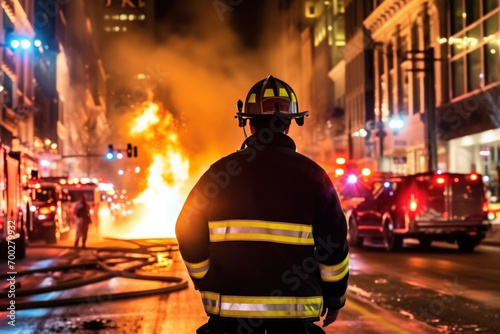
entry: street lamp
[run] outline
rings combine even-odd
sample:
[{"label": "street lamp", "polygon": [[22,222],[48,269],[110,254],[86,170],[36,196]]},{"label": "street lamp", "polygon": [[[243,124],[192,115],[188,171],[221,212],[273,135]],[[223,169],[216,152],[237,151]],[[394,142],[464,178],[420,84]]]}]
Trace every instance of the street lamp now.
[{"label": "street lamp", "polygon": [[404,126],[404,122],[398,117],[391,119],[388,124],[391,129],[395,131],[397,131],[403,128]]}]

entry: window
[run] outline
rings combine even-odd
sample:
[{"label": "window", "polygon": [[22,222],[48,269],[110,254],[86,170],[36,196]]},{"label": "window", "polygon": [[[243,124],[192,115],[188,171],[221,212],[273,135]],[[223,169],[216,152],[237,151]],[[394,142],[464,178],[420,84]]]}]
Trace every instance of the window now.
[{"label": "window", "polygon": [[464,62],[463,58],[461,58],[451,63],[453,64],[452,65],[452,77],[453,85],[452,83],[453,93],[453,97],[456,97],[461,95],[465,93],[464,86]]},{"label": "window", "polygon": [[465,0],[466,8],[466,17],[465,15],[467,25],[469,25],[475,22],[479,19],[480,15],[480,0],[467,0],[466,2]]},{"label": "window", "polygon": [[490,42],[484,46],[485,64],[485,83],[486,85],[500,81],[500,69],[499,58],[500,54],[499,50],[499,46],[496,40]]},{"label": "window", "polygon": [[136,15],[130,14],[128,17],[129,21],[133,21],[136,20]]},{"label": "window", "polygon": [[110,19],[110,15],[104,15],[104,18],[105,20],[109,20]]},{"label": "window", "polygon": [[126,21],[128,19],[128,15],[126,14],[121,14],[120,17],[121,22],[122,21]]},{"label": "window", "polygon": [[472,91],[481,88],[481,49],[477,49],[467,55],[467,77],[468,91]]},{"label": "window", "polygon": [[498,0],[483,0],[483,6],[485,15],[486,14],[495,9],[498,7]]},{"label": "window", "polygon": [[452,23],[451,22],[452,30],[452,34],[456,33],[464,28],[463,21],[463,17],[464,11],[463,4],[462,0],[453,0],[451,1]]},{"label": "window", "polygon": [[484,22],[484,36],[486,37],[491,36],[495,34],[499,31],[499,22],[498,15],[494,15],[492,16]]},{"label": "window", "polygon": [[146,16],[144,15],[139,15],[138,18],[140,20],[145,20]]}]

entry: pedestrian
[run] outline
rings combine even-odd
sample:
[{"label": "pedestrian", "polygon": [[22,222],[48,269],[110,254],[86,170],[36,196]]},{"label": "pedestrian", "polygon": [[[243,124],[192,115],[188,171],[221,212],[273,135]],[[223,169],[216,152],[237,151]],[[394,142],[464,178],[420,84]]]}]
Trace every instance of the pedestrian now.
[{"label": "pedestrian", "polygon": [[82,248],[86,248],[86,243],[89,225],[91,222],[90,212],[90,208],[87,202],[84,194],[82,194],[79,201],[76,204],[73,212],[75,217],[76,238],[75,240],[74,247],[78,247],[79,241],[81,238],[82,242]]},{"label": "pedestrian", "polygon": [[208,323],[199,328],[197,333],[225,333],[285,334],[325,333],[313,323],[326,313],[323,326],[327,326],[335,321],[345,302],[349,266],[348,262],[347,225],[335,189],[325,171],[311,160],[296,152],[295,142],[287,135],[292,119],[301,126],[309,112],[299,112],[296,95],[287,83],[270,76],[254,85],[247,95],[244,112],[242,102],[238,100],[238,121],[243,130],[248,120],[252,135],[244,141],[241,150],[217,161],[203,175],[190,193],[177,220],[176,233],[180,252],[196,289],[200,291],[203,305],[210,318]]}]

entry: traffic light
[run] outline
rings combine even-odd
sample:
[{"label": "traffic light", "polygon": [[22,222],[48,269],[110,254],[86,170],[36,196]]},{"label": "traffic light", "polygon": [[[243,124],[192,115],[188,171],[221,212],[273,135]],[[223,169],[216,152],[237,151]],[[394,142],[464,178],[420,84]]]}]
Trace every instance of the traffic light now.
[{"label": "traffic light", "polygon": [[114,148],[112,144],[108,145],[108,151],[106,155],[106,157],[108,160],[112,160],[114,157]]},{"label": "traffic light", "polygon": [[132,145],[133,144],[129,143],[127,145],[127,157],[130,158],[132,157]]},{"label": "traffic light", "polygon": [[134,157],[137,158],[138,154],[138,150],[137,146],[134,146]]}]

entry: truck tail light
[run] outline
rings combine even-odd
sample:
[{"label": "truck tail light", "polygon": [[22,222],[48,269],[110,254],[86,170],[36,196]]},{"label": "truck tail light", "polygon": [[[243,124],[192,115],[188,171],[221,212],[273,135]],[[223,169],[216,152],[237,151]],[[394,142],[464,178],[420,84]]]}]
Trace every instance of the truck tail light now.
[{"label": "truck tail light", "polygon": [[439,184],[443,184],[445,183],[445,179],[443,177],[439,177],[436,179],[436,183]]},{"label": "truck tail light", "polygon": [[471,181],[475,181],[478,180],[478,175],[474,173],[470,175],[470,179]]},{"label": "truck tail light", "polygon": [[416,211],[418,207],[418,200],[416,199],[414,194],[411,194],[410,198],[408,202],[408,207],[411,212],[416,212]]},{"label": "truck tail light", "polygon": [[46,215],[56,211],[56,206],[54,205],[49,206],[42,207],[39,209],[39,213],[42,214]]},{"label": "truck tail light", "polygon": [[482,208],[483,212],[487,212],[489,211],[489,207],[487,202],[484,202],[482,206]]}]

